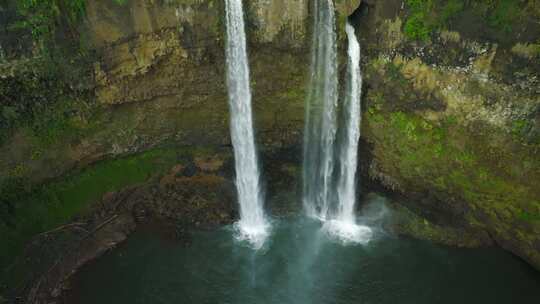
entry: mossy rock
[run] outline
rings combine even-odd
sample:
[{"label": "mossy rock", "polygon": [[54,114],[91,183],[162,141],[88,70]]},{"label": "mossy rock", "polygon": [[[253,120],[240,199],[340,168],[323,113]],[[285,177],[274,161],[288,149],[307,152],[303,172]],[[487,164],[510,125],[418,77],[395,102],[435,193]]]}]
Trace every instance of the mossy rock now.
[{"label": "mossy rock", "polygon": [[[449,70],[430,67],[421,63],[420,59],[405,59],[397,57],[392,61],[374,60],[368,68],[368,77],[377,83],[368,94],[368,104],[363,135],[373,146],[374,177],[388,176],[393,183],[386,186],[417,197],[427,197],[417,210],[424,210],[424,215],[431,216],[430,220],[441,221],[450,226],[485,230],[501,245],[538,266],[540,262],[537,245],[540,225],[535,216],[540,213],[540,193],[535,183],[540,177],[537,169],[540,165],[537,143],[515,136],[526,124],[511,118],[499,116],[490,104],[479,102],[465,102],[471,98],[482,98],[478,90],[467,93],[467,86],[460,85],[461,80]],[[526,93],[511,95],[500,101],[502,108],[505,102],[524,105],[528,102],[534,104]],[[491,82],[490,87],[493,94],[505,94],[504,84]],[[439,233],[431,233],[435,239],[440,239]],[[464,78],[464,84],[470,83],[470,79]],[[444,91],[448,86],[453,86],[452,90]],[[471,116],[474,112],[483,114]]]}]

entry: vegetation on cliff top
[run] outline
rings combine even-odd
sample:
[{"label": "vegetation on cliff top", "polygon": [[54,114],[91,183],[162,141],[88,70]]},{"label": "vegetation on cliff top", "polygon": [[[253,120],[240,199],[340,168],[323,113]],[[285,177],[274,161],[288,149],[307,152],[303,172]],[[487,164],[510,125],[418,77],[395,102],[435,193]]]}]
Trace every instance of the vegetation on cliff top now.
[{"label": "vegetation on cliff top", "polygon": [[404,33],[411,39],[420,40],[424,41],[429,39],[432,33],[437,30],[447,29],[448,25],[454,18],[458,18],[464,11],[469,10],[473,12],[479,19],[483,19],[489,26],[505,32],[510,32],[516,24],[522,21],[522,17],[532,14],[540,17],[540,3],[535,0],[477,0],[473,1],[467,0],[406,0],[409,14],[404,26]]},{"label": "vegetation on cliff top", "polygon": [[[86,0],[18,0],[16,3],[16,9],[21,18],[10,27],[17,29],[29,30],[36,42],[43,43],[47,40],[53,40],[58,30],[62,27],[66,28],[70,31],[72,35],[76,35],[76,26],[84,16],[86,8]],[[121,5],[125,4],[128,0],[111,0],[115,3]]]},{"label": "vegetation on cliff top", "polygon": [[85,0],[21,0],[17,2],[17,10],[23,18],[12,26],[24,29],[29,29],[34,39],[39,40],[47,39],[54,35],[59,25],[66,25],[72,27],[83,17],[85,10]]}]

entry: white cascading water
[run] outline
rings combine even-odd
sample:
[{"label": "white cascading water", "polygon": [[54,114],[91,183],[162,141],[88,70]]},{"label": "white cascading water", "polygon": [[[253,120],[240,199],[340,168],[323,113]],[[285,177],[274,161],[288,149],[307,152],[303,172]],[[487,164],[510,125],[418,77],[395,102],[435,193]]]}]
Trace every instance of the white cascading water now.
[{"label": "white cascading water", "polygon": [[347,242],[355,242],[364,243],[369,241],[372,235],[371,228],[364,226],[356,225],[355,207],[356,201],[356,179],[358,152],[358,145],[360,136],[361,116],[361,99],[362,77],[360,67],[360,45],[355,33],[355,29],[347,21],[346,28],[346,32],[348,39],[348,77],[346,86],[347,90],[345,98],[344,111],[343,115],[345,127],[341,144],[339,157],[340,169],[340,173],[337,186],[337,197],[338,201],[336,213],[332,220],[327,223],[325,228],[332,234]]},{"label": "white cascading water", "polygon": [[242,0],[226,0],[226,16],[227,38],[226,50],[228,91],[229,95],[231,137],[234,151],[236,174],[236,185],[240,210],[240,220],[235,225],[238,231],[238,238],[247,241],[256,249],[260,248],[263,244],[270,231],[270,225],[264,213],[259,170],[254,138],[249,71],[246,47],[246,39]]},{"label": "white cascading water", "polygon": [[314,29],[312,45],[311,79],[308,98],[306,102],[306,120],[304,137],[303,198],[304,207],[308,215],[319,219],[325,222],[323,229],[330,234],[346,242],[355,242],[366,243],[373,235],[369,227],[356,225],[355,209],[356,197],[356,174],[361,113],[360,102],[362,82],[360,68],[360,46],[353,27],[347,22],[346,29],[349,44],[348,51],[349,52],[347,92],[345,99],[343,134],[339,151],[339,174],[336,185],[333,180],[336,174],[334,156],[337,129],[338,75],[334,4],[332,0],[315,0],[314,5]]},{"label": "white cascading water", "polygon": [[306,101],[306,109],[304,137],[303,172],[303,203],[308,216],[324,220],[329,219],[331,202],[334,198],[332,179],[334,168],[334,145],[336,134],[336,113],[338,97],[337,53],[334,5],[332,0],[315,0],[314,5],[314,29],[312,45],[311,79],[308,97]]}]

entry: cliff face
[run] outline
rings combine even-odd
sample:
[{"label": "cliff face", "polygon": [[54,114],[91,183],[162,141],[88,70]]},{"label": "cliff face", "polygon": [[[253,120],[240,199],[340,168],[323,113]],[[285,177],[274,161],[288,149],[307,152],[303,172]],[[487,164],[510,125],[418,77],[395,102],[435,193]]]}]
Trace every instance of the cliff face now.
[{"label": "cliff face", "polygon": [[[111,1],[88,1],[87,6],[87,17],[79,32],[95,56],[86,85],[91,87],[92,96],[86,110],[75,109],[76,114],[67,121],[71,128],[80,129],[78,138],[66,145],[70,139],[61,129],[51,146],[37,147],[30,136],[19,131],[13,137],[19,144],[6,143],[0,148],[2,160],[0,167],[3,172],[9,172],[18,166],[24,169],[28,176],[37,181],[56,176],[79,164],[83,166],[105,157],[143,151],[163,143],[225,145],[229,143],[228,132],[226,90],[224,80],[225,73],[223,18],[224,5],[222,1],[182,1],[158,2],[141,0],[119,5]],[[302,123],[303,94],[309,61],[307,51],[309,24],[309,1],[287,1],[246,1],[250,46],[250,55],[257,126],[263,142],[270,145],[285,145],[297,142]],[[7,78],[24,79],[33,73],[12,65],[4,73]],[[359,1],[339,1],[339,11],[348,15]],[[32,150],[39,150],[40,157],[28,158]]]},{"label": "cliff face", "polygon": [[[78,164],[85,165],[106,157],[142,151],[157,145],[171,143],[186,145],[193,144],[225,145],[229,143],[228,133],[226,88],[224,82],[224,37],[222,25],[223,1],[179,1],[175,3],[151,3],[147,1],[130,1],[125,5],[118,5],[111,1],[88,1],[87,21],[82,27],[83,37],[89,41],[96,57],[91,67],[92,96],[89,105],[93,110],[70,120],[82,133],[77,140],[66,145],[67,136],[58,133],[58,139],[45,148],[33,147],[27,135],[17,131],[14,137],[23,144],[5,144],[2,148],[2,172],[23,165],[35,180],[56,176]],[[257,49],[260,44],[252,44],[252,70],[257,104],[255,109],[265,115],[257,115],[261,133],[275,133],[274,124],[289,124],[289,116],[301,111],[302,101],[285,93],[303,89],[306,63],[300,51],[304,45],[304,39],[296,39],[297,48],[278,50],[278,37],[273,36],[271,28],[280,28],[273,24],[250,35],[254,41],[261,39],[265,42],[276,41],[276,46]],[[292,37],[279,40],[285,43],[298,33],[305,35],[305,17],[286,24],[300,28],[295,32],[287,32]],[[266,7],[255,6],[256,12],[249,19],[259,20],[257,14],[264,15],[259,23],[265,23]],[[39,158],[28,159],[31,149],[43,150]],[[28,77],[18,68],[19,78]],[[283,111],[283,107],[289,107],[290,111]],[[277,111],[286,114],[276,116]]]},{"label": "cliff face", "polygon": [[[367,84],[363,136],[371,150],[372,160],[364,169],[371,180],[378,180],[388,188],[407,195],[411,199],[405,205],[425,219],[418,224],[405,224],[403,229],[422,238],[439,238],[438,231],[447,227],[459,227],[466,231],[485,231],[495,242],[540,268],[540,154],[540,82],[540,52],[520,52],[536,43],[540,33],[530,24],[514,24],[514,36],[499,40],[495,34],[470,31],[481,19],[467,17],[468,12],[424,42],[408,40],[402,29],[410,13],[400,8],[401,1],[388,1],[384,4],[376,2],[365,7],[367,15],[360,23],[360,29],[370,28],[376,30],[361,32],[365,55],[363,63]],[[538,15],[533,15],[532,19],[538,21]],[[531,16],[524,14],[524,20]]]},{"label": "cliff face", "polygon": [[[540,193],[537,184],[540,179],[539,135],[540,129],[539,55],[535,48],[540,33],[528,32],[503,41],[493,33],[474,34],[476,23],[470,18],[455,22],[449,30],[438,31],[427,41],[421,42],[408,38],[405,32],[407,20],[412,14],[401,0],[378,1],[336,1],[340,30],[346,16],[352,16],[362,41],[365,82],[362,168],[365,184],[370,180],[409,198],[405,205],[417,220],[404,222],[399,229],[404,233],[448,243],[466,245],[482,243],[479,239],[491,239],[540,268]],[[165,170],[184,159],[201,155],[227,163],[230,158],[230,146],[225,72],[223,14],[223,0],[184,0],[162,1],[132,0],[121,6],[110,1],[88,0],[85,20],[79,30],[92,55],[78,84],[53,86],[54,82],[35,71],[33,59],[21,59],[0,64],[4,96],[24,95],[37,88],[46,93],[31,100],[57,100],[42,113],[34,111],[37,122],[30,125],[15,126],[0,148],[0,179],[8,213],[23,217],[50,215],[55,219],[24,228],[25,234],[9,233],[18,247],[22,238],[49,228],[84,208],[64,208],[75,204],[83,206],[91,202],[69,194],[93,191],[93,198],[128,185],[143,182],[152,174],[156,163]],[[254,0],[245,1],[250,63],[257,137],[262,154],[270,188],[280,185],[293,188],[297,181],[303,124],[305,89],[308,75],[311,20],[310,0]],[[44,195],[28,199],[14,194],[45,181]],[[97,180],[107,176],[109,185],[86,190],[84,181]],[[45,211],[25,212],[36,200],[45,201]],[[131,179],[125,180],[125,173],[138,166],[143,168]],[[3,117],[14,116],[10,105],[2,108]],[[458,237],[461,233],[475,239],[468,244]],[[172,155],[160,147],[168,147],[181,152]],[[69,171],[73,183],[61,181]],[[65,94],[74,89],[81,89],[85,94]],[[135,155],[133,159],[122,159],[127,155]]]},{"label": "cliff face", "polygon": [[[87,207],[107,192],[116,191],[130,185],[142,183],[152,176],[163,173],[175,165],[216,159],[224,164],[223,174],[232,179],[224,50],[224,1],[159,1],[133,0],[120,5],[112,1],[87,1],[85,21],[79,26],[81,44],[85,44],[84,62],[70,59],[64,72],[77,71],[74,76],[51,74],[42,58],[19,57],[0,64],[2,104],[2,114],[14,122],[5,124],[10,128],[6,136],[0,136],[0,191],[2,195],[0,233],[7,236],[0,255],[0,265],[4,265],[20,252],[21,247],[33,235],[64,223],[74,215],[86,211]],[[245,1],[248,27],[249,53],[257,137],[270,187],[285,188],[294,192],[303,125],[303,106],[309,63],[310,2],[305,0]],[[352,13],[358,1],[338,1],[338,14],[343,16]],[[17,107],[23,100],[25,107]],[[25,114],[30,119],[20,119]]]}]

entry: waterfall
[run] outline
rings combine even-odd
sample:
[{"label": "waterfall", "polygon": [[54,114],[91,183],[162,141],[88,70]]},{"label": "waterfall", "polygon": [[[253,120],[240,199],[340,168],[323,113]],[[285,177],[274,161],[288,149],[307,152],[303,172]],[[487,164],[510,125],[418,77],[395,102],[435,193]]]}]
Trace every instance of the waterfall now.
[{"label": "waterfall", "polygon": [[356,177],[358,152],[358,144],[360,136],[361,106],[360,102],[362,82],[362,78],[360,68],[360,45],[356,37],[354,28],[347,22],[346,27],[346,32],[348,39],[348,74],[344,107],[345,130],[343,134],[342,144],[339,157],[340,165],[340,174],[337,187],[338,202],[337,219],[344,222],[353,223],[355,218],[354,214],[354,210],[356,199]]},{"label": "waterfall", "polygon": [[248,241],[255,248],[260,248],[269,233],[269,224],[264,214],[259,171],[254,138],[249,71],[246,47],[246,38],[243,11],[242,0],[226,0],[226,19],[227,37],[226,50],[227,72],[227,81],[229,98],[231,138],[234,150],[236,174],[236,185],[240,210],[240,220],[236,224],[239,239]]},{"label": "waterfall", "polygon": [[[343,120],[340,131],[343,137],[340,143],[339,154],[335,155],[335,147],[338,124],[337,118],[338,96],[338,71],[334,5],[332,0],[315,0],[314,5],[314,25],[312,47],[311,78],[308,97],[306,101],[306,118],[304,134],[303,193],[303,203],[308,216],[318,218],[324,222],[323,230],[346,242],[357,242],[364,243],[370,240],[372,232],[369,227],[356,225],[355,209],[356,197],[356,183],[357,153],[360,134],[360,121],[361,117],[360,100],[361,95],[360,46],[353,27],[347,22],[346,31],[348,39],[348,65],[347,92],[344,99]],[[336,165],[334,158],[339,157],[339,171],[335,170]]]},{"label": "waterfall", "polygon": [[348,39],[348,73],[344,103],[343,116],[344,122],[340,149],[339,150],[339,175],[337,185],[337,202],[336,213],[331,221],[326,224],[325,229],[345,242],[353,242],[364,243],[369,241],[372,235],[371,228],[364,226],[356,225],[355,209],[356,201],[356,179],[358,152],[358,145],[360,136],[361,114],[361,97],[362,79],[360,67],[360,45],[355,33],[354,28],[347,21],[346,28],[346,32]]},{"label": "waterfall", "polygon": [[336,112],[338,97],[337,54],[334,7],[332,0],[315,0],[314,5],[314,27],[312,44],[311,75],[309,92],[306,102],[303,165],[303,204],[308,215],[317,218],[324,220],[328,218],[333,194],[333,187],[332,178],[334,170],[334,145],[336,134]]}]

